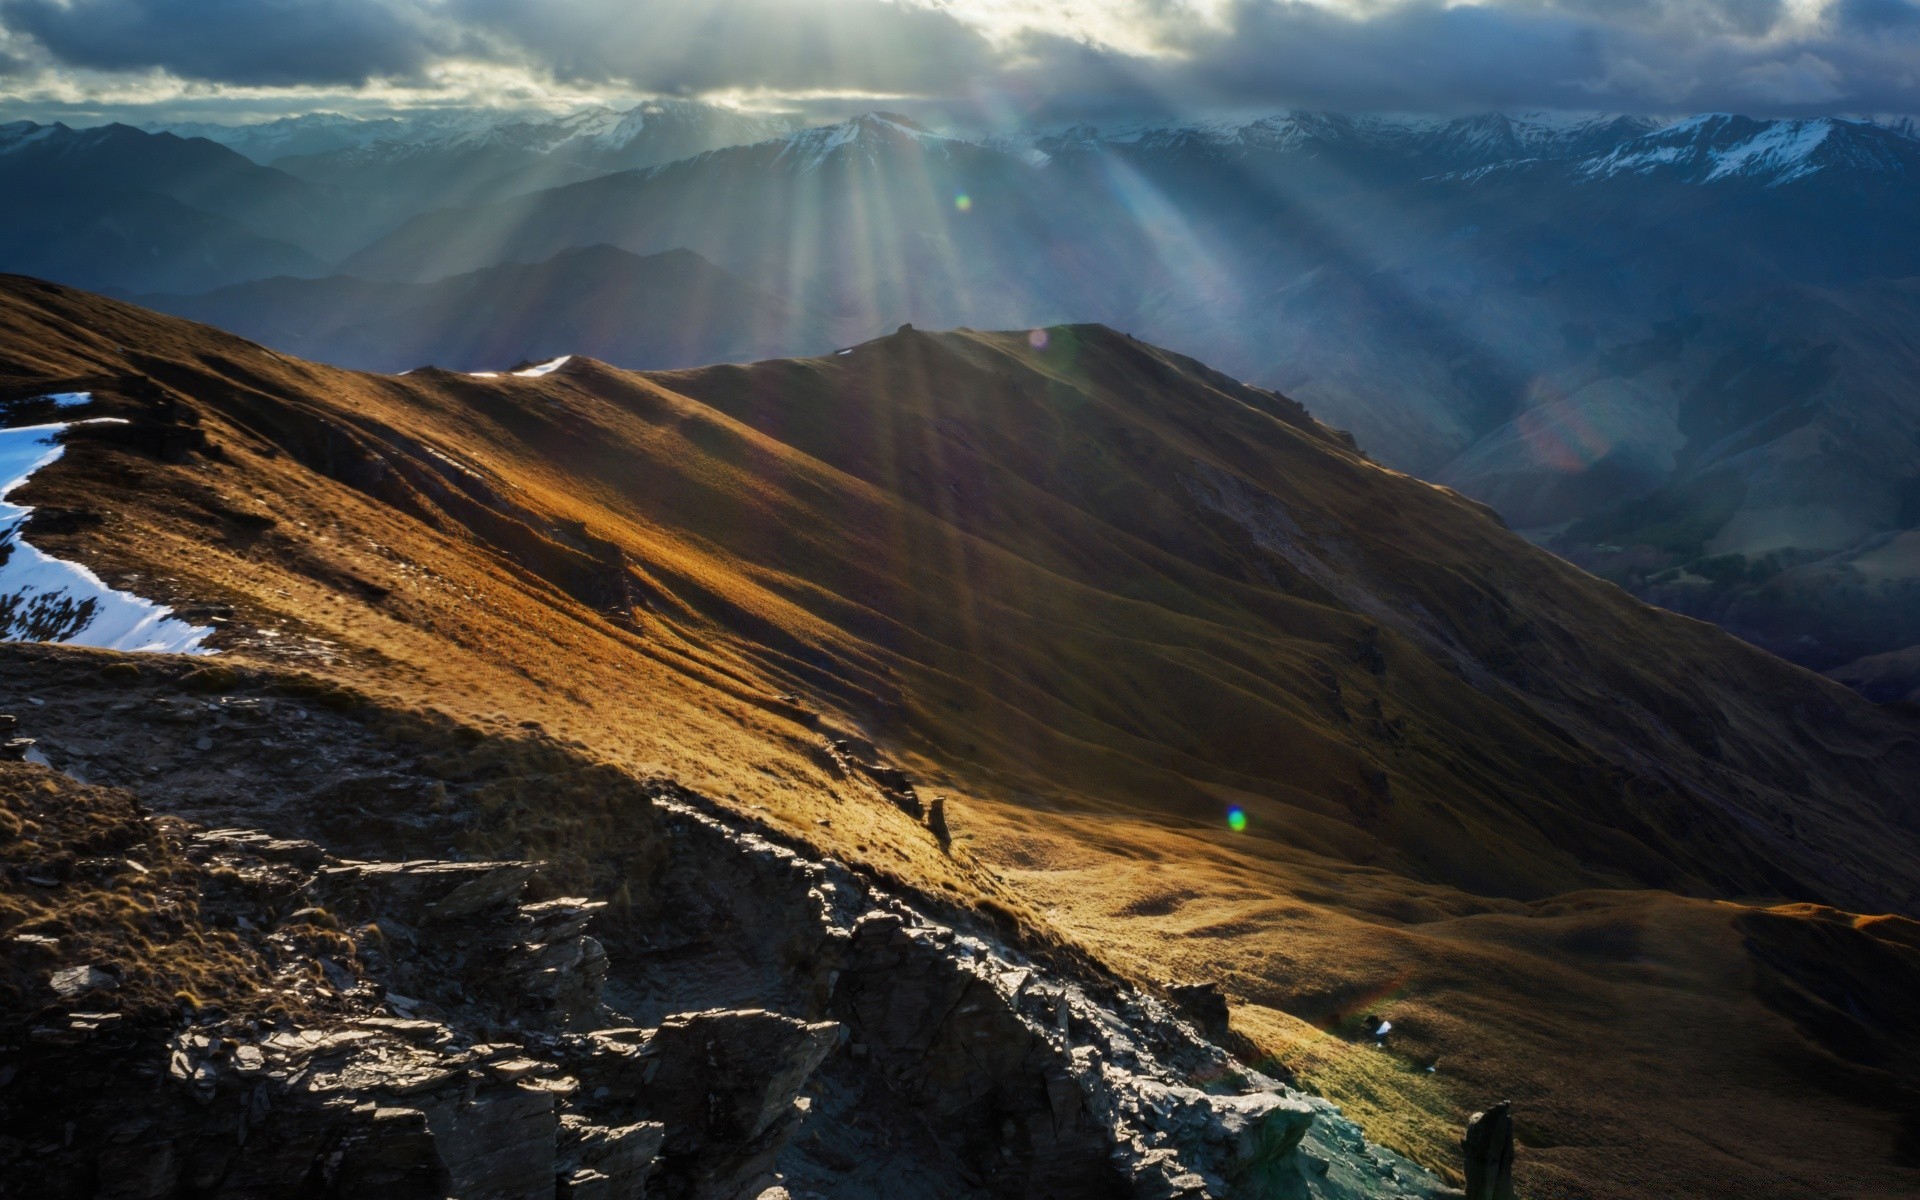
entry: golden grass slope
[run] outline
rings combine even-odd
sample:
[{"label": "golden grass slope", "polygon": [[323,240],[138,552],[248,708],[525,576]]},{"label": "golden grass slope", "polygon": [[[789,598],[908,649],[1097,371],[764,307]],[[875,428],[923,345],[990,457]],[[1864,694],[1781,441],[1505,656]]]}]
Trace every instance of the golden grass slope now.
[{"label": "golden grass slope", "polygon": [[[533,721],[632,771],[661,771],[907,882],[1041,921],[1148,982],[1221,977],[1244,1031],[1410,1151],[1442,1165],[1463,1112],[1511,1093],[1523,1113],[1524,1171],[1539,1195],[1893,1195],[1920,1182],[1899,1156],[1914,1059],[1864,1051],[1920,1038],[1892,1004],[1853,1030],[1847,1000],[1807,990],[1829,958],[1907,963],[1920,949],[1873,926],[1805,914],[1920,910],[1920,727],[1701,624],[1649,608],[1509,535],[1480,505],[1373,464],[1290,402],[1101,327],[1059,327],[1039,349],[1023,334],[901,332],[824,358],[639,375],[578,359],[541,378],[352,374],[294,360],[206,328],[16,277],[0,285],[1,399],[88,388],[131,425],[76,430],[67,457],[23,489],[37,543],[171,604],[231,607],[216,644],[238,657],[301,662],[397,700],[505,723]],[[952,851],[822,745],[825,735],[870,741],[948,803]],[[1813,922],[1829,937],[1756,936],[1762,921]],[[1383,1050],[1363,1030],[1367,1014],[1394,1021]]]}]

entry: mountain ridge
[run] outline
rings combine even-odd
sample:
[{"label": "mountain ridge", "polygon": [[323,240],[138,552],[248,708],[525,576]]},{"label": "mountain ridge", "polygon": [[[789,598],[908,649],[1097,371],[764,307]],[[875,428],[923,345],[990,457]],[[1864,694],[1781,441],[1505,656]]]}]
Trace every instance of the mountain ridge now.
[{"label": "mountain ridge", "polygon": [[[530,720],[625,771],[673,777],[848,861],[1057,930],[1137,979],[1219,981],[1238,1031],[1416,1158],[1451,1162],[1460,1115],[1498,1093],[1524,1096],[1526,1179],[1600,1196],[1788,1194],[1810,1176],[1896,1192],[1914,1181],[1898,1154],[1912,1030],[1873,971],[1845,975],[1887,1022],[1871,1034],[1822,981],[1847,963],[1901,954],[1898,927],[1853,917],[1920,906],[1920,824],[1907,785],[1920,769],[1920,726],[1701,623],[1651,609],[1504,531],[1482,505],[1369,462],[1292,400],[1091,324],[997,333],[902,331],[817,358],[636,374],[577,358],[536,376],[360,375],[286,358],[217,331],[31,280],[0,280],[9,395],[92,388],[98,412],[133,423],[71,432],[65,457],[31,481],[35,543],[179,607],[220,610],[219,649],[505,727]],[[543,808],[533,793],[499,803],[537,823]]]},{"label": "mountain ridge", "polygon": [[[873,115],[473,206],[417,214],[367,205],[355,227],[386,232],[348,257],[347,274],[419,284],[604,242],[638,255],[690,249],[795,313],[840,330],[872,331],[900,324],[1006,328],[1091,320],[1132,331],[1294,396],[1388,464],[1474,491],[1558,549],[1661,602],[1708,616],[1820,671],[1875,657],[1883,674],[1911,644],[1906,625],[1842,605],[1851,562],[1811,565],[1859,546],[1876,572],[1896,561],[1865,544],[1910,530],[1906,491],[1920,474],[1920,450],[1872,408],[1906,361],[1916,313],[1901,302],[1872,313],[1848,298],[1920,273],[1920,241],[1908,216],[1920,145],[1891,120],[1762,121],[1710,114],[1673,122],[1551,114],[1426,120],[1299,112],[1194,125],[1067,130],[1032,138],[972,140],[936,134],[902,117]],[[112,263],[140,262],[143,244],[192,247],[163,266],[192,271],[190,287],[156,269],[123,294],[182,294],[244,274],[326,275],[327,268],[285,247],[222,247],[215,219],[142,201],[157,232],[132,244],[89,236],[125,223],[122,208],[69,235],[20,247],[17,262],[49,273],[63,257],[85,269],[68,279],[105,287]],[[341,329],[344,315],[315,311],[296,288],[256,288],[263,312],[234,319],[294,352],[320,353],[294,320]],[[1734,495],[1798,487],[1780,471],[1794,459],[1808,478],[1843,480],[1832,504],[1785,503],[1771,520]],[[646,363],[809,351],[840,332],[637,360]],[[433,170],[427,184],[487,196],[539,182],[511,171],[477,180]],[[1654,497],[1703,531],[1679,540],[1621,508]],[[17,229],[70,216],[58,205],[21,215]],[[574,132],[618,127],[615,113],[584,114]],[[486,302],[471,300],[474,327],[497,319]],[[1742,442],[1739,453],[1714,449],[1707,431]],[[1702,454],[1727,480],[1697,482]]]}]

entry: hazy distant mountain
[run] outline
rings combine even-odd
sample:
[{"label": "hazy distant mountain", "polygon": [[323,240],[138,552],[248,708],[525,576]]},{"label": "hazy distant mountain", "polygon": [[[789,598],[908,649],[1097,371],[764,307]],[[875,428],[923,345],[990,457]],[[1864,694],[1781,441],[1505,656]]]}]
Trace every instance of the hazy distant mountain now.
[{"label": "hazy distant mountain", "polygon": [[1109,316],[1132,308],[1124,282],[1140,278],[1133,245],[1100,246],[1099,234],[1126,229],[1125,213],[1112,195],[1056,190],[1056,179],[1012,152],[931,132],[902,117],[877,113],[838,125],[717,151],[650,169],[616,174],[483,207],[444,210],[420,216],[347,260],[344,270],[368,277],[419,281],[471,270],[495,261],[542,259],[570,246],[603,242],[643,254],[687,247],[797,305],[887,328],[909,319],[930,324],[1033,324],[1038,312]]},{"label": "hazy distant mountain", "polygon": [[1661,127],[1650,118],[1614,115],[1510,114],[1491,113],[1460,119],[1416,119],[1295,111],[1250,119],[1183,123],[1134,122],[1104,129],[1084,124],[1053,132],[1015,134],[994,139],[1000,146],[1027,148],[1049,155],[1099,148],[1147,158],[1181,158],[1255,165],[1267,158],[1286,159],[1296,171],[1304,163],[1320,185],[1369,186],[1519,160],[1565,160],[1605,153],[1623,142]]},{"label": "hazy distant mountain", "polygon": [[556,117],[517,115],[409,125],[400,130],[315,153],[289,152],[273,164],[299,177],[368,196],[401,215],[447,205],[479,203],[619,171],[663,163],[721,147],[758,141],[796,128],[795,118],[755,114],[689,101],[650,101],[625,111],[596,107]]},{"label": "hazy distant mountain", "polygon": [[[587,240],[645,253],[685,245],[793,303],[880,328],[905,320],[933,326],[1033,326],[1071,315],[1110,322],[1286,390],[1383,460],[1496,503],[1522,528],[1598,521],[1553,534],[1564,551],[1652,595],[1656,577],[1716,555],[1770,553],[1793,570],[1917,523],[1898,499],[1920,474],[1920,417],[1909,386],[1920,313],[1907,304],[1867,302],[1876,276],[1920,276],[1920,228],[1913,220],[1920,141],[1870,121],[1759,121],[1714,115],[1666,125],[1626,118],[1407,121],[1297,113],[1242,123],[1090,129],[980,141],[940,136],[901,118],[879,115],[480,207],[426,213],[352,258],[351,270],[405,280],[468,270],[495,257],[540,258]],[[1842,621],[1831,603],[1775,605],[1723,588],[1682,604],[1822,669],[1901,645],[1908,634],[1878,617]],[[1698,534],[1648,547],[1616,505],[1666,495]],[[1756,498],[1727,508],[1697,481],[1725,476]]]},{"label": "hazy distant mountain", "polygon": [[284,351],[358,369],[392,372],[430,364],[457,370],[499,369],[523,361],[577,353],[636,369],[667,368],[825,351],[836,341],[830,325],[758,290],[684,249],[642,258],[605,245],[566,251],[542,263],[503,265],[426,284],[379,282],[344,276],[316,279],[272,278],[193,296],[155,295],[140,298],[150,307],[213,324]]},{"label": "hazy distant mountain", "polygon": [[[451,131],[445,123],[457,119],[453,114],[437,119],[431,115],[402,118],[359,118],[332,113],[313,113],[256,123],[228,124],[213,122],[147,122],[139,127],[148,132],[169,132],[183,138],[200,138],[218,143],[264,166],[288,155],[311,155],[365,145],[377,139],[440,136]],[[459,114],[464,117],[463,128],[484,120],[476,114]]]},{"label": "hazy distant mountain", "polygon": [[[1582,346],[1649,337],[1648,320],[1684,316],[1760,286],[1920,273],[1920,233],[1907,218],[1920,143],[1870,123],[1698,121],[1662,128],[1624,118],[1404,122],[1292,113],[1247,123],[1094,130],[981,142],[945,137],[882,115],[490,205],[422,214],[347,261],[353,273],[422,280],[602,240],[643,254],[683,245],[799,304],[885,321],[986,325],[1042,322],[1071,314],[1118,322],[1292,391],[1386,460],[1417,471],[1437,470],[1526,407],[1528,382]],[[1690,170],[1628,170],[1627,162],[1676,164],[1690,144],[1701,160]]]},{"label": "hazy distant mountain", "polygon": [[[1920,417],[1909,397],[1920,313],[1888,279],[1920,278],[1920,142],[1896,121],[1526,115],[1427,120],[1296,112],[1242,121],[1147,123],[962,139],[887,113],[791,132],[783,121],[693,104],[444,127],[280,161],[306,178],[262,168],[210,143],[136,132],[11,126],[15,268],[143,293],[297,353],[392,370],[426,361],[475,366],[576,350],[638,365],[813,349],[837,330],[1105,321],[1289,392],[1381,460],[1493,502],[1518,526],[1643,594],[1712,618],[1822,670],[1911,644],[1898,571],[1865,600],[1838,603],[1859,553],[1884,575],[1895,560],[1871,547],[1920,523],[1906,496],[1920,477]],[[555,260],[594,245],[645,257],[685,249],[717,266],[712,278],[666,285],[612,250]],[[273,280],[213,297],[177,297],[250,277],[323,273],[303,247],[361,245],[324,284]],[[688,292],[728,297],[741,316],[699,329],[658,299]],[[568,281],[592,262],[600,272],[582,289]],[[506,263],[540,263],[497,277],[478,274]]]},{"label": "hazy distant mountain", "polygon": [[[1779,287],[1692,317],[1661,322],[1642,341],[1601,347],[1536,382],[1537,402],[1437,472],[1436,479],[1485,500],[1568,557],[1670,608],[1712,620],[1810,666],[1844,672],[1852,661],[1920,641],[1920,478],[1920,282],[1877,280],[1841,288]],[[1920,687],[1917,670],[1901,692]]]},{"label": "hazy distant mountain", "polygon": [[94,287],[191,289],[272,273],[317,273],[324,269],[320,254],[331,249],[306,236],[324,221],[328,198],[316,188],[208,142],[145,133],[120,124],[77,131],[66,126],[17,122],[0,127],[0,259],[10,269]]},{"label": "hazy distant mountain", "polygon": [[794,121],[687,102],[650,102],[625,112],[597,108],[557,118],[458,110],[368,121],[324,113],[247,126],[180,123],[143,130],[120,124],[84,129],[20,122],[0,127],[0,212],[13,217],[10,235],[0,237],[7,267],[69,282],[127,292],[188,292],[282,274],[321,275],[331,263],[425,208],[484,200],[677,158],[790,130]]}]

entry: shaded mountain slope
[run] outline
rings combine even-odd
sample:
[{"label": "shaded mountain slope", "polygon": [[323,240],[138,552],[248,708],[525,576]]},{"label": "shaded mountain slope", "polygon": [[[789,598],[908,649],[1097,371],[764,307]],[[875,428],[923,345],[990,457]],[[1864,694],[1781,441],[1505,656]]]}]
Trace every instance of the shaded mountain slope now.
[{"label": "shaded mountain slope", "polygon": [[198,289],[270,273],[319,274],[323,267],[312,246],[301,246],[290,230],[311,224],[323,199],[314,188],[211,143],[143,133],[122,125],[83,130],[16,122],[0,128],[0,252],[11,269],[39,272],[84,287]]},{"label": "shaded mountain slope", "polygon": [[437,128],[430,124],[311,153],[288,152],[272,160],[275,167],[298,177],[359,195],[401,216],[445,206],[480,203],[592,177],[669,162],[719,148],[759,141],[796,127],[796,118],[742,111],[688,100],[651,100],[626,111],[592,108],[558,117],[475,118],[467,128]]},{"label": "shaded mountain slope", "polygon": [[[417,281],[468,271],[503,260],[541,260],[565,248],[604,242],[641,254],[686,247],[799,306],[883,327],[900,321],[1024,325],[1077,306],[1084,315],[1108,316],[1129,311],[1143,263],[1135,239],[1123,236],[1122,212],[1111,195],[1062,189],[1020,156],[964,139],[937,135],[896,114],[876,113],[844,123],[499,201],[420,214],[346,259],[342,269],[365,277]],[[1097,304],[1104,283],[1113,286],[1110,301]]]},{"label": "shaded mountain slope", "polygon": [[355,369],[392,372],[430,364],[458,370],[481,370],[578,352],[631,368],[664,368],[823,350],[835,341],[828,323],[766,295],[689,251],[670,251],[641,258],[607,245],[563,252],[541,263],[503,265],[426,284],[387,283],[339,275],[321,279],[273,278],[203,294],[142,297],[153,308],[214,324],[289,353]]},{"label": "shaded mountain slope", "polygon": [[11,268],[42,271],[76,285],[144,290],[196,290],[268,274],[320,274],[325,261],[376,232],[344,212],[338,195],[254,162],[209,141],[144,132],[122,124],[83,129],[21,121],[0,127],[0,176],[7,184],[0,198],[0,250]]},{"label": "shaded mountain slope", "polygon": [[1462,1114],[1511,1093],[1525,1113],[1523,1168],[1536,1187],[1586,1195],[1789,1196],[1910,1191],[1911,1059],[1862,1054],[1860,1038],[1912,1039],[1879,999],[1843,1021],[1815,985],[1827,967],[1911,952],[1827,911],[1912,914],[1920,904],[1920,728],[1701,623],[1648,608],[1507,532],[1481,505],[1370,463],[1290,401],[1098,326],[1015,334],[901,332],[828,357],[638,375],[579,358],[540,378],[372,377],[301,363],[201,326],[13,278],[0,305],[7,397],[92,388],[96,413],[134,422],[74,430],[65,457],[21,490],[37,545],[223,626],[213,642],[237,659],[289,663],[481,722],[532,721],[630,771],[664,773],[859,864],[1063,935],[1147,982],[1219,979],[1242,1035],[1349,1106],[1379,1137],[1443,1166]]},{"label": "shaded mountain slope", "polygon": [[[1578,365],[1536,382],[1540,402],[1442,470],[1439,479],[1488,501],[1555,549],[1655,602],[1714,622],[1815,670],[1839,670],[1857,659],[1893,655],[1920,642],[1912,543],[1920,465],[1920,405],[1910,381],[1920,372],[1920,282],[1877,280],[1842,288],[1773,288],[1703,315],[1657,323],[1649,338],[1601,348]],[[1891,682],[1883,670],[1872,694],[1886,698]],[[1920,686],[1909,671],[1893,696]]]}]

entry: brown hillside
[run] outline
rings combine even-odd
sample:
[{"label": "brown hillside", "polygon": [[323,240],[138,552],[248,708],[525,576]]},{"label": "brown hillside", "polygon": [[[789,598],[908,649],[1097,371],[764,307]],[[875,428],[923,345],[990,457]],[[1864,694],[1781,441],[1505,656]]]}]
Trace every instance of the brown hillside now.
[{"label": "brown hillside", "polygon": [[[195,612],[231,614],[214,643],[237,658],[299,663],[402,702],[545,728],[633,771],[663,771],[855,861],[1050,928],[1147,981],[1219,978],[1234,999],[1237,1027],[1404,1149],[1443,1165],[1462,1114],[1511,1094],[1522,1117],[1523,1177],[1536,1195],[1890,1195],[1920,1187],[1920,1169],[1899,1160],[1920,1035],[1894,988],[1920,957],[1908,923],[1846,915],[1920,913],[1920,725],[1696,622],[1649,608],[1510,535],[1478,504],[1372,464],[1290,402],[1101,327],[1056,328],[1042,350],[1021,334],[903,332],[824,358],[640,375],[577,359],[543,378],[359,375],[300,362],[203,327],[17,277],[0,287],[1,399],[89,388],[130,426],[75,430],[66,457],[15,496],[38,509],[28,536],[119,584]],[[914,812],[944,796],[950,848]],[[1375,1049],[1366,1016],[1390,1018],[1395,1031]]]}]

